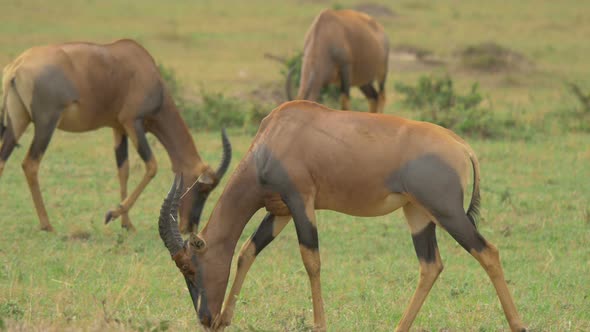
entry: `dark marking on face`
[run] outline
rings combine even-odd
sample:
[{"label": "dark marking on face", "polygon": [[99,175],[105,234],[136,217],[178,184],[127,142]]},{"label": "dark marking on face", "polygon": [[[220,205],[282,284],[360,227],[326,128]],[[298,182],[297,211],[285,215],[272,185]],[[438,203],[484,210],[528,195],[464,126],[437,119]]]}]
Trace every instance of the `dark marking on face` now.
[{"label": "dark marking on face", "polygon": [[60,67],[49,65],[42,69],[34,82],[31,103],[31,107],[32,119],[35,124],[35,131],[34,138],[29,151],[29,157],[34,160],[38,160],[44,153],[59,119],[61,113],[66,106],[78,100],[79,96],[74,84],[66,75]]},{"label": "dark marking on face", "polygon": [[211,315],[208,306],[207,294],[206,293],[203,286],[203,275],[202,266],[198,264],[197,258],[195,253],[188,249],[188,243],[185,241],[183,248],[180,252],[174,255],[173,258],[177,266],[183,275],[185,279],[194,308],[201,323],[208,327],[211,323]]},{"label": "dark marking on face", "polygon": [[386,185],[393,193],[407,193],[411,195],[432,214],[444,229],[464,248],[469,252],[472,248],[481,252],[485,247],[485,242],[474,226],[467,217],[463,205],[463,191],[459,176],[455,170],[435,154],[428,154],[409,161],[387,179]]},{"label": "dark marking on face", "polygon": [[429,223],[423,230],[416,234],[413,234],[412,237],[416,253],[419,259],[425,262],[430,263],[435,262],[436,258],[437,243],[435,230],[437,226],[433,223]]},{"label": "dark marking on face", "polygon": [[280,161],[274,157],[268,147],[263,145],[254,152],[258,179],[259,183],[265,188],[280,194],[281,199],[285,202],[289,209],[293,218],[298,238],[300,244],[309,249],[318,249],[319,245],[317,230],[306,213],[304,200],[300,193],[292,182],[286,170],[282,165]]},{"label": "dark marking on face", "polygon": [[275,216],[272,214],[268,213],[265,217],[260,225],[252,237],[252,242],[255,246],[255,255],[257,255],[274,239],[273,232]]},{"label": "dark marking on face", "polygon": [[209,191],[200,191],[197,184],[192,190],[194,194],[193,197],[193,201],[191,205],[190,213],[189,218],[189,229],[190,231],[194,230],[198,230],[198,228],[203,209],[209,195]]},{"label": "dark marking on face", "polygon": [[123,135],[121,140],[118,145],[115,149],[115,153],[117,166],[120,169],[128,158],[128,140],[126,135]]},{"label": "dark marking on face", "polygon": [[137,139],[137,147],[138,153],[144,162],[149,161],[152,156],[152,153],[146,137],[143,122],[143,118],[135,119],[134,125],[136,133]]}]

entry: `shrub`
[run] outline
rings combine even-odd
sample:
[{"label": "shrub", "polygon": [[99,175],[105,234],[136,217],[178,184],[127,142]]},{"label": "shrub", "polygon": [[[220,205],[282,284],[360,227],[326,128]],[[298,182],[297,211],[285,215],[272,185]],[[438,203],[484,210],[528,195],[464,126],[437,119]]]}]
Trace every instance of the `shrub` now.
[{"label": "shrub", "polygon": [[467,94],[463,95],[459,94],[455,91],[452,79],[448,76],[436,78],[421,76],[416,86],[409,85],[399,82],[395,83],[395,90],[404,96],[403,104],[411,109],[418,111],[418,119],[425,121],[432,122],[457,132],[472,136],[491,137],[505,136],[507,131],[518,127],[518,123],[514,118],[494,116],[490,110],[480,107],[483,98],[479,92],[477,83],[473,84]]},{"label": "shrub", "polygon": [[159,66],[160,72],[187,125],[193,129],[214,129],[234,127],[247,127],[258,126],[261,120],[271,108],[266,105],[259,103],[234,97],[228,96],[220,92],[210,92],[201,87],[200,91],[201,101],[197,102],[186,99],[184,95],[184,89],[173,70],[161,64]]},{"label": "shrub", "polygon": [[241,101],[236,98],[227,97],[223,93],[217,92],[208,92],[201,88],[201,102],[188,105],[184,105],[183,112],[185,120],[190,127],[196,129],[218,129],[221,127],[240,127],[244,125],[245,121],[245,111]]}]

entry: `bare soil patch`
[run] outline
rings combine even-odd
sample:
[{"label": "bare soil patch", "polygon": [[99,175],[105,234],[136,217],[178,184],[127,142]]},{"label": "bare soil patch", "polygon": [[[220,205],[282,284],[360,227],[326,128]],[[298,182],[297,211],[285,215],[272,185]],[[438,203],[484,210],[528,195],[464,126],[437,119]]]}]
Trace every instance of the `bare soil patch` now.
[{"label": "bare soil patch", "polygon": [[91,235],[91,233],[85,230],[77,229],[75,229],[71,231],[68,237],[69,240],[78,241],[87,241],[90,239]]},{"label": "bare soil patch", "polygon": [[457,65],[462,69],[473,71],[492,73],[530,71],[534,67],[533,62],[520,53],[509,49],[494,42],[485,42],[479,44],[469,45],[455,52],[454,55],[457,60]]},{"label": "bare soil patch", "polygon": [[435,54],[434,52],[419,46],[408,44],[399,44],[393,46],[390,51],[390,60],[389,65],[392,70],[401,71],[414,71],[427,70],[437,66],[442,66],[446,64],[446,60],[443,59]]}]

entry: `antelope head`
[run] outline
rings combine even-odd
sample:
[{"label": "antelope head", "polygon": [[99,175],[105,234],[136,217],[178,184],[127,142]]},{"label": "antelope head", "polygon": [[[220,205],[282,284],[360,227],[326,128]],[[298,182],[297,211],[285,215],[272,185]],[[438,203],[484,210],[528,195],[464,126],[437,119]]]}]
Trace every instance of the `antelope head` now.
[{"label": "antelope head", "polygon": [[159,230],[160,236],[180,271],[184,277],[196,312],[201,323],[205,326],[210,326],[211,322],[211,315],[207,307],[205,294],[202,279],[202,272],[199,266],[197,257],[206,251],[206,244],[197,234],[191,233],[188,239],[184,241],[181,236],[176,219],[181,192],[182,184],[182,176],[177,175],[171,188],[161,208],[159,220]]}]

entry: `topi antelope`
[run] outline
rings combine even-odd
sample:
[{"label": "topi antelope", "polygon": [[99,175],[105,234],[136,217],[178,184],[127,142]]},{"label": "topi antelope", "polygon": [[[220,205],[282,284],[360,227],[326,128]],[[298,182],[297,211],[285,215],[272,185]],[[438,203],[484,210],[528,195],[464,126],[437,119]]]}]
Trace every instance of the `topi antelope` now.
[{"label": "topi antelope", "polygon": [[[349,110],[349,91],[351,86],[358,86],[369,101],[370,112],[382,112],[385,104],[385,84],[388,68],[389,41],[382,26],[367,14],[351,10],[337,10],[325,9],[315,19],[305,37],[303,58],[302,63],[299,88],[296,99],[302,99],[315,101],[319,98],[321,89],[330,83],[340,83],[341,101],[341,109]],[[291,70],[287,78],[287,91],[289,99],[293,99],[291,95],[291,76],[294,70]],[[373,87],[373,80],[378,82],[379,92]]]},{"label": "topi antelope", "polygon": [[[326,324],[320,282],[320,260],[315,209],[328,209],[356,216],[381,216],[403,207],[420,265],[418,286],[397,327],[397,331],[408,331],[430,290],[443,268],[434,230],[440,226],[480,263],[493,283],[511,329],[516,332],[525,330],[508,289],[496,247],[484,239],[475,226],[480,201],[478,161],[473,151],[466,142],[449,130],[430,123],[408,120],[390,115],[336,111],[309,101],[292,101],[279,106],[264,119],[252,144],[229,181],[211,215],[209,221],[199,234],[192,233],[189,240],[183,243],[174,220],[182,181],[177,178],[162,206],[159,222],[160,235],[177,266],[184,275],[199,320],[206,328],[221,329],[230,324],[238,296],[247,272],[258,254],[275,238],[292,218],[296,229],[302,259],[310,280],[315,330],[326,330]],[[222,308],[234,249],[245,226],[256,211],[264,207],[268,213],[254,234],[246,241],[239,254],[235,278],[228,297]],[[473,171],[473,193],[466,213],[463,206],[463,196]]]},{"label": "topi antelope", "polygon": [[[218,170],[213,170],[201,160],[189,131],[181,117],[152,57],[142,46],[131,40],[120,40],[110,44],[70,43],[30,48],[3,69],[3,102],[0,114],[0,176],[6,162],[21,136],[30,122],[34,122],[34,135],[32,143],[22,164],[42,229],[48,231],[53,231],[44,205],[38,179],[38,169],[44,153],[56,128],[71,132],[84,132],[110,126],[114,132],[116,160],[120,185],[121,205],[106,214],[106,222],[122,215],[122,226],[128,229],[134,229],[127,213],[156,173],[157,164],[146,138],[146,132],[151,132],[159,139],[169,155],[174,172],[186,174],[189,186],[199,178],[198,184],[187,195],[188,199],[181,207],[181,227],[183,231],[190,231],[191,227],[189,220],[198,220],[201,212],[192,206],[202,206],[210,191],[216,186],[229,164],[231,149],[227,137],[223,134],[224,157]],[[147,167],[141,181],[130,195],[126,194],[129,173],[128,150],[129,138]]]}]

